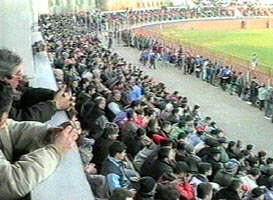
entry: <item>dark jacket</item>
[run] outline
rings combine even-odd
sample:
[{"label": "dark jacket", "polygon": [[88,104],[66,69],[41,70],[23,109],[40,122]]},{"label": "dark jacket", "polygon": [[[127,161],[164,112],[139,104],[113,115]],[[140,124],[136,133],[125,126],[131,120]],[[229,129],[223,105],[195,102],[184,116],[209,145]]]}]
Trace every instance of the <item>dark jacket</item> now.
[{"label": "dark jacket", "polygon": [[105,116],[105,112],[100,108],[96,105],[95,104],[94,108],[90,109],[90,111],[86,113],[85,121],[87,129],[88,131],[89,129],[89,133],[92,138],[97,139],[102,136],[105,125],[108,121],[106,117]]},{"label": "dark jacket", "polygon": [[[107,157],[107,159],[105,159],[102,165],[101,172],[101,174],[106,176],[108,183],[110,191],[111,192],[115,191],[113,190],[119,187],[125,188],[129,188],[131,184],[131,183],[128,176],[127,178],[125,171],[125,167],[124,164],[120,161],[114,161],[114,158],[110,157]],[[117,181],[115,180],[118,176],[118,180]]]},{"label": "dark jacket", "polygon": [[50,101],[54,99],[55,91],[47,89],[41,88],[36,88],[26,87],[21,89],[22,94],[13,101],[13,104],[10,112],[9,115],[10,118],[15,120],[16,121],[34,121],[45,122],[50,120],[52,116],[56,113],[57,110],[55,105]]},{"label": "dark jacket", "polygon": [[166,174],[170,174],[173,173],[173,169],[171,164],[164,161],[158,160],[156,160],[153,164],[151,168],[151,175],[154,179],[158,181],[162,176],[162,175]]},{"label": "dark jacket", "polygon": [[137,153],[145,147],[144,143],[143,143],[139,137],[135,136],[132,136],[128,135],[130,136],[126,137],[124,142],[127,147],[127,153],[128,153],[134,158]]},{"label": "dark jacket", "polygon": [[228,188],[224,188],[220,190],[215,194],[215,195],[213,199],[214,200],[241,200],[241,199],[236,191],[232,190]]},{"label": "dark jacket", "polygon": [[222,187],[227,187],[231,184],[235,177],[232,175],[228,173],[223,170],[219,170],[215,175],[213,179],[213,182],[217,183]]},{"label": "dark jacket", "polygon": [[113,145],[114,140],[107,139],[103,137],[100,137],[95,143],[93,153],[94,151],[94,156],[93,160],[96,165],[101,166],[102,162],[106,159],[109,153],[109,145],[110,147],[112,143]]}]

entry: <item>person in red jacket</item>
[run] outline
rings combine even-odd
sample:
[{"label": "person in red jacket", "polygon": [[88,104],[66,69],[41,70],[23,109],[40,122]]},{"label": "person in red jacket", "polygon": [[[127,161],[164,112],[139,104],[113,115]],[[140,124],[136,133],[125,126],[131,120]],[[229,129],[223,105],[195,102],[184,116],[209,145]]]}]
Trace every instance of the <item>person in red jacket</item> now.
[{"label": "person in red jacket", "polygon": [[192,178],[192,174],[189,167],[186,163],[182,162],[178,162],[176,167],[175,170],[174,170],[177,177],[177,180],[175,180],[176,187],[177,189],[184,198],[188,200],[196,200],[196,188],[194,185],[190,184],[190,182]]}]

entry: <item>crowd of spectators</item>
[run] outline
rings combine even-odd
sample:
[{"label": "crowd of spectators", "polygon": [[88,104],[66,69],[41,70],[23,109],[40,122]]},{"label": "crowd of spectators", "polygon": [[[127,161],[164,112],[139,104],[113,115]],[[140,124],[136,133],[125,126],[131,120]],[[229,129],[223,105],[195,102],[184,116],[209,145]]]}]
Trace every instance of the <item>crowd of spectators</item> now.
[{"label": "crowd of spectators", "polygon": [[249,5],[243,4],[229,4],[225,6],[213,6],[205,7],[207,6],[202,6],[191,8],[167,8],[144,10],[129,10],[120,12],[106,13],[100,14],[106,23],[108,23],[109,27],[121,26],[128,25],[133,25],[163,21],[177,20],[188,19],[194,19],[216,17],[243,17],[266,16],[272,16],[273,12],[273,8],[263,7],[257,7]]},{"label": "crowd of spectators", "polygon": [[[0,114],[1,118],[0,127],[0,199],[18,199],[25,196],[50,175],[57,167],[64,155],[78,146],[87,178],[96,198],[115,200],[176,200],[180,199],[195,200],[225,199],[230,200],[242,199],[247,200],[273,200],[273,158],[267,156],[266,151],[255,152],[255,147],[251,144],[244,146],[241,141],[230,141],[224,132],[211,117],[201,115],[199,105],[190,106],[187,98],[177,92],[169,93],[164,83],[156,82],[139,68],[125,61],[122,57],[103,45],[96,32],[91,31],[72,17],[63,15],[41,15],[40,25],[59,88],[59,92],[38,88],[30,88],[25,81],[22,70],[22,61],[16,54],[4,49],[0,49]],[[50,127],[42,123],[49,120],[57,110],[67,110],[72,121],[61,124],[59,127]],[[198,75],[204,77],[203,72]],[[192,72],[187,69],[185,73]]]},{"label": "crowd of spectators", "polygon": [[247,72],[244,73],[234,69],[230,66],[224,65],[221,61],[217,60],[213,61],[200,55],[195,56],[186,50],[181,46],[178,50],[173,47],[166,46],[158,40],[152,37],[144,36],[143,34],[132,31],[125,30],[119,35],[126,45],[137,49],[141,51],[140,58],[140,62],[145,66],[155,69],[158,67],[171,67],[181,69],[185,75],[192,75],[210,84],[215,87],[220,87],[223,91],[227,91],[231,95],[237,95],[240,99],[245,101],[255,107],[256,107],[265,112],[265,118],[273,121],[272,115],[273,111],[273,89],[271,85],[266,85],[255,78],[257,77],[250,77]]},{"label": "crowd of spectators", "polygon": [[101,12],[97,10],[93,12],[83,12],[79,15],[74,16],[76,21],[87,25],[95,30],[100,31],[104,29],[112,30],[117,29],[125,29],[129,26],[150,23],[157,22],[161,22],[175,20],[190,19],[194,19],[216,17],[248,17],[263,16],[268,17],[273,15],[273,9],[268,7],[257,7],[251,4],[246,4],[232,3],[223,5],[223,3],[218,2],[217,5],[207,6],[198,6],[190,8],[173,7],[163,7],[160,9],[132,10],[121,11],[117,12]]}]

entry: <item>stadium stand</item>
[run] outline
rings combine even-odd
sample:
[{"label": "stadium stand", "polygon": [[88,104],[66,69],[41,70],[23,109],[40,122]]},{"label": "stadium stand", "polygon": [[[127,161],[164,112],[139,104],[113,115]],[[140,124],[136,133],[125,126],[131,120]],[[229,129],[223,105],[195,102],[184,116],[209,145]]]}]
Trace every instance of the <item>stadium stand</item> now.
[{"label": "stadium stand", "polygon": [[[149,62],[150,66],[156,68],[158,62],[183,68],[185,73],[193,73],[198,77],[213,84],[217,81],[208,76],[208,69],[211,63],[201,57],[195,58],[185,57],[182,47],[172,55],[162,55],[163,61],[158,61],[157,55],[163,52],[160,44],[152,38],[140,37],[127,30],[107,35],[108,44],[103,46],[99,33],[114,25],[108,22],[117,16],[122,16],[121,24],[128,13],[118,13],[102,16],[98,12],[90,22],[80,15],[40,15],[39,23],[45,45],[35,43],[34,64],[49,68],[48,60],[54,70],[58,91],[38,88],[34,89],[28,86],[20,68],[22,61],[20,57],[6,49],[0,49],[0,112],[1,116],[0,127],[0,199],[29,199],[28,193],[32,192],[32,199],[70,199],[151,200],[175,200],[179,199],[196,200],[226,199],[235,200],[273,200],[273,159],[264,151],[256,152],[252,144],[244,146],[241,141],[231,141],[224,135],[222,130],[209,116],[203,117],[199,105],[190,106],[187,97],[181,95],[177,92],[169,93],[164,83],[159,83],[143,73],[137,66],[133,66],[111,50],[112,40],[119,35],[127,45],[143,50],[141,60],[144,64]],[[171,21],[184,16],[189,10],[171,9],[164,11],[140,11],[129,13],[129,16],[140,16],[140,19],[133,19],[132,24],[136,21],[157,21],[159,16]],[[224,91],[229,84],[229,91],[233,93],[231,70],[227,67],[221,67],[219,79],[219,84]],[[196,12],[189,11],[190,17],[227,16],[234,16],[233,12],[218,13],[213,9],[204,8]],[[60,109],[68,114],[69,121],[53,127],[44,124]],[[250,86],[248,98],[253,104],[257,97],[252,95],[258,86]],[[72,158],[61,162],[67,156]],[[75,151],[78,147],[80,155]],[[184,57],[188,64],[183,62]],[[45,57],[47,52],[49,60]],[[85,174],[81,173],[83,167]],[[86,183],[88,179],[90,188]],[[250,84],[256,84],[255,80]]]}]

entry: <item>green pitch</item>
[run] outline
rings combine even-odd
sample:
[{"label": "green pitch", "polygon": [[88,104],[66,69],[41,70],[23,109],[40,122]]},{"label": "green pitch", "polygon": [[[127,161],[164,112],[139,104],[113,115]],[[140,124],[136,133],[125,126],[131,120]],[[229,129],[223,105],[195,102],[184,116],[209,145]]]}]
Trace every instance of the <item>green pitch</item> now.
[{"label": "green pitch", "polygon": [[258,56],[258,62],[273,67],[273,29],[245,30],[224,31],[206,30],[186,30],[182,28],[178,27],[177,28],[167,29],[160,32],[163,36],[181,43],[190,44],[197,46],[206,48],[209,52],[217,54],[217,55],[232,56],[236,57],[236,60],[241,61],[244,63],[250,63],[251,57],[255,52]]}]

